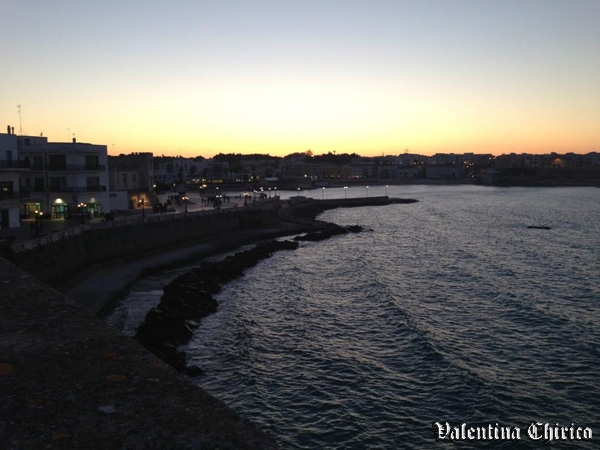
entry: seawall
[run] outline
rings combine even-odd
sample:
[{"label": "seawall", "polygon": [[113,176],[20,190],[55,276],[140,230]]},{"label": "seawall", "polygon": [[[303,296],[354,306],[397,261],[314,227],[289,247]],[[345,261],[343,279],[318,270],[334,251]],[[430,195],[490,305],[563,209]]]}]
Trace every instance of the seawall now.
[{"label": "seawall", "polygon": [[273,439],[239,416],[221,401],[209,395],[195,384],[133,341],[110,328],[100,319],[69,303],[65,297],[5,259],[0,258],[0,372],[0,418],[0,433],[4,449],[118,449],[273,449],[278,447]]},{"label": "seawall", "polygon": [[231,209],[208,214],[187,214],[157,216],[128,225],[107,222],[103,228],[83,229],[81,233],[70,235],[50,236],[43,240],[36,241],[37,245],[7,251],[7,258],[39,279],[54,286],[64,282],[70,277],[91,265],[138,255],[159,249],[192,242],[226,232],[279,224],[279,218],[275,210],[247,209]]},{"label": "seawall", "polygon": [[289,201],[291,206],[290,213],[294,216],[313,219],[320,213],[326,210],[333,209],[341,207],[346,208],[372,206],[382,206],[400,203],[413,203],[418,201],[411,199],[391,198],[387,196],[378,196],[376,197],[361,197],[338,199],[319,200],[311,198],[301,197],[291,197]]}]

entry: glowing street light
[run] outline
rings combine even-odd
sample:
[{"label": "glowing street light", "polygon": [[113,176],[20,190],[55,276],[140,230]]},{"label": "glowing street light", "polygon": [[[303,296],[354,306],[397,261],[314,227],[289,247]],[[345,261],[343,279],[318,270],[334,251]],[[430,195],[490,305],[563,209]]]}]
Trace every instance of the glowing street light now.
[{"label": "glowing street light", "polygon": [[324,199],[324,197],[325,187],[322,187],[322,199]]},{"label": "glowing street light", "polygon": [[388,196],[388,185],[385,185],[385,189],[386,197]]},{"label": "glowing street light", "polygon": [[144,198],[140,198],[142,199],[138,200],[138,204],[141,205],[142,209],[142,217],[145,217],[145,209],[146,199]]},{"label": "glowing street light", "polygon": [[348,186],[344,186],[345,199],[346,198],[347,200],[347,194]]},{"label": "glowing street light", "polygon": [[84,213],[86,206],[86,204],[82,202],[81,202],[76,206],[78,206],[81,216],[81,224],[84,224]]},{"label": "glowing street light", "polygon": [[370,196],[369,195],[369,186],[366,186],[366,197]]},{"label": "glowing street light", "polygon": [[187,203],[189,199],[190,198],[185,195],[181,198],[184,200],[184,212],[187,213],[188,211],[187,207]]}]

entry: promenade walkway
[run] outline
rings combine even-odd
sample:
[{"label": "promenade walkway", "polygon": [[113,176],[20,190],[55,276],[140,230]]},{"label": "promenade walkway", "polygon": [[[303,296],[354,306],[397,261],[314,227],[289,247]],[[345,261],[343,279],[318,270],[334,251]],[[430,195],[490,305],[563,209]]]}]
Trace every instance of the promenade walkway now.
[{"label": "promenade walkway", "polygon": [[187,263],[199,262],[204,257],[235,249],[247,244],[277,237],[299,233],[313,228],[306,225],[289,222],[283,222],[279,227],[270,226],[229,232],[201,240],[191,244],[182,245],[115,261],[109,263],[91,267],[83,273],[71,279],[69,283],[58,287],[73,303],[92,313],[99,313],[104,309],[109,307],[117,300],[126,293],[130,285],[145,274],[152,272]]}]

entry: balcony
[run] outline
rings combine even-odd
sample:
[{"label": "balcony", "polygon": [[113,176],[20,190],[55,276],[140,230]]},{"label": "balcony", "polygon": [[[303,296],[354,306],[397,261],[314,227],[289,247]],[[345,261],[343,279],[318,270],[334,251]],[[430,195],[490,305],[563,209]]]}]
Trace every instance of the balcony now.
[{"label": "balcony", "polygon": [[[89,171],[105,171],[106,167],[105,165],[75,164],[46,164],[46,171],[74,171],[78,172]],[[37,170],[42,170],[42,167],[36,167]]]},{"label": "balcony", "polygon": [[6,191],[0,190],[0,201],[5,200],[17,199],[22,198],[29,198],[29,192],[19,191]]},{"label": "balcony", "polygon": [[5,169],[3,170],[10,169],[29,169],[30,165],[28,161],[10,160],[0,160],[0,169]]},{"label": "balcony", "polygon": [[107,186],[97,185],[92,185],[90,186],[49,186],[45,188],[41,188],[32,186],[21,186],[21,191],[25,193],[32,192],[40,192],[63,193],[71,193],[94,192],[107,192]]}]

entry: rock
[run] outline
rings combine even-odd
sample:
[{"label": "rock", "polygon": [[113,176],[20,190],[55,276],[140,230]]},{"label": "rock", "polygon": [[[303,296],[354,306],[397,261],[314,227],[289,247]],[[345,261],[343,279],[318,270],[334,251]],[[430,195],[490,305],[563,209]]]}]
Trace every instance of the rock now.
[{"label": "rock", "polygon": [[[188,342],[193,335],[193,330],[199,326],[198,320],[216,311],[218,304],[211,294],[218,291],[221,285],[233,279],[243,276],[245,269],[255,265],[261,260],[271,256],[273,252],[280,250],[292,250],[298,248],[298,242],[285,241],[272,241],[257,245],[253,249],[236,253],[218,262],[205,263],[176,278],[164,288],[164,293],[158,306],[147,313],[143,324],[138,327],[136,337],[139,342],[155,354],[180,371],[186,370],[185,353],[177,351],[176,346]],[[202,369],[193,366],[188,369],[191,376],[202,375]]]},{"label": "rock", "polygon": [[200,376],[204,374],[204,370],[198,366],[187,366],[185,370],[186,374],[191,377],[195,377]]}]

